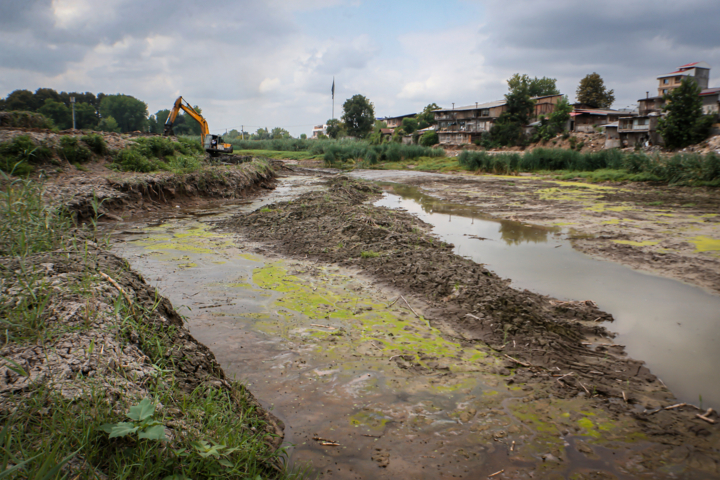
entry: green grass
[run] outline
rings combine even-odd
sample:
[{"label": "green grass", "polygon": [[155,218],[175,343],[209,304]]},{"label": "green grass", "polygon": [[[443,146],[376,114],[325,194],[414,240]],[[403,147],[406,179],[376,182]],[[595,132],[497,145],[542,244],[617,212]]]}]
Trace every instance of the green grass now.
[{"label": "green grass", "polygon": [[373,251],[362,251],[361,254],[361,258],[375,258],[380,256],[380,253]]},{"label": "green grass", "polygon": [[169,171],[176,173],[189,173],[199,170],[202,166],[205,155],[199,141],[179,137],[177,142],[165,137],[141,137],[136,139],[132,145],[115,153],[115,157],[111,168],[121,171],[131,171],[148,173],[160,170]]},{"label": "green grass", "polygon": [[257,156],[274,159],[283,160],[321,160],[323,155],[315,155],[307,151],[279,151],[255,149],[251,150],[245,149],[247,150],[238,150],[233,152],[234,154],[241,155]]}]

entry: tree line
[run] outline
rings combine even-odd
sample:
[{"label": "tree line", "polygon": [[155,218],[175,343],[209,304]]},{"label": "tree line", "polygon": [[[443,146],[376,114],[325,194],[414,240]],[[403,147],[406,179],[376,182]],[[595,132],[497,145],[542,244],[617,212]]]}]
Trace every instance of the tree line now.
[{"label": "tree line", "polygon": [[[25,111],[41,113],[53,123],[55,127],[62,130],[72,128],[72,107],[71,98],[75,97],[75,128],[80,129],[87,129],[110,132],[125,132],[140,131],[162,133],[165,122],[170,113],[169,109],[161,110],[153,115],[149,115],[146,103],[130,95],[83,92],[61,92],[48,88],[39,88],[34,92],[24,89],[19,89],[12,92],[5,98],[0,100],[0,111]],[[200,135],[200,124],[190,117],[182,113],[177,117],[174,127],[175,134]],[[202,111],[196,105],[195,110]]]}]

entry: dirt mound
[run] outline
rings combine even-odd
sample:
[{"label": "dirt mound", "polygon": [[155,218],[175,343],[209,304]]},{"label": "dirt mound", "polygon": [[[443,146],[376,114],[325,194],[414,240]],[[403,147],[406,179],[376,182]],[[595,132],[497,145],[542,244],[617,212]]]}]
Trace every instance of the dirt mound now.
[{"label": "dirt mound", "polygon": [[253,194],[259,190],[273,188],[275,175],[273,168],[265,161],[254,161],[235,167],[225,167],[219,166],[207,167],[195,172],[180,175],[167,172],[151,174],[118,174],[90,176],[75,176],[58,179],[46,187],[46,199],[52,203],[62,205],[81,219],[94,217],[96,208],[109,219],[120,220],[124,216],[131,216],[143,211],[174,207],[176,203],[195,198],[241,198]]}]

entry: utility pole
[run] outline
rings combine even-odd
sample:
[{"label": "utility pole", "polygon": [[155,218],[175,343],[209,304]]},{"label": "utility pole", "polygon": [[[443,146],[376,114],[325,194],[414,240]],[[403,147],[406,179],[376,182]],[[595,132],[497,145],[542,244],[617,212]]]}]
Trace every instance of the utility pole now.
[{"label": "utility pole", "polygon": [[244,125],[241,126],[241,132],[243,142],[244,140]]},{"label": "utility pole", "polygon": [[72,127],[74,131],[76,129],[75,112],[75,97],[70,97],[70,101],[72,106]]}]

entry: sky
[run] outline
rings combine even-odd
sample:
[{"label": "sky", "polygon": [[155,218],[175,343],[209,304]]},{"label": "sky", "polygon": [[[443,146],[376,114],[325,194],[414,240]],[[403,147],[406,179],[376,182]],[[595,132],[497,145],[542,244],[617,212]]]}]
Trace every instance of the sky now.
[{"label": "sky", "polygon": [[586,75],[597,71],[617,97],[613,108],[634,107],[638,99],[657,92],[657,76],[686,63],[704,61],[712,65],[710,86],[720,86],[720,35],[716,32],[720,11],[719,0],[605,0],[601,2],[578,0],[444,0],[440,1],[372,0],[103,0],[0,0],[0,97],[18,89],[54,88],[59,91],[83,91],[127,94],[147,102],[149,113],[170,108],[179,94],[202,109],[213,134],[234,128],[252,132],[261,127],[283,127],[294,136],[311,133],[313,125],[322,124],[332,116],[331,84],[335,78],[335,118],[340,118],[344,100],[361,93],[373,102],[377,118],[418,112],[432,102],[446,108],[502,99],[507,90],[506,80],[515,73],[556,79],[560,91],[574,101],[578,83]]}]

